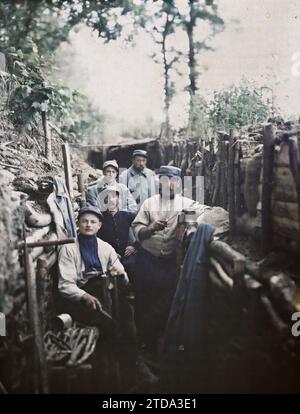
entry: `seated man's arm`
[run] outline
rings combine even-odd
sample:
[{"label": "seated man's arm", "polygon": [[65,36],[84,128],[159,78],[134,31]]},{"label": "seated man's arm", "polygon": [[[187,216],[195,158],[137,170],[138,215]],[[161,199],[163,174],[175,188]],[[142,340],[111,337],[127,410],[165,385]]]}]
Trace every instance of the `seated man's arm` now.
[{"label": "seated man's arm", "polygon": [[58,260],[59,276],[58,287],[59,291],[64,297],[73,301],[81,301],[82,297],[86,292],[78,287],[76,283],[77,279],[77,271],[74,258],[71,251],[69,250],[67,245],[64,245],[60,250]]}]

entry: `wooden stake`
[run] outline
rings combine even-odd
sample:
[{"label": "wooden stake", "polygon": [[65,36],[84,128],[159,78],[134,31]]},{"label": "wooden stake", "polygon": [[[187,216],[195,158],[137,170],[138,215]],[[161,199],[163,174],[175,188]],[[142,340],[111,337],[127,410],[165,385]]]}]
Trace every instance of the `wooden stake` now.
[{"label": "wooden stake", "polygon": [[270,123],[264,125],[263,146],[263,174],[262,197],[262,251],[266,254],[271,250],[272,246],[272,231],[271,208],[272,189],[273,179],[274,151],[275,134],[273,125]]},{"label": "wooden stake", "polygon": [[235,151],[235,147],[236,139],[233,134],[233,130],[231,130],[230,133],[229,145],[228,162],[228,183],[227,181],[228,189],[228,206],[229,218],[230,232],[230,236],[233,237],[235,233],[236,226],[236,222],[235,199],[235,190],[234,171]]},{"label": "wooden stake", "polygon": [[39,391],[39,359],[42,353],[41,348],[43,351],[43,344],[40,332],[39,325],[39,320],[37,300],[36,283],[33,261],[29,254],[28,249],[26,244],[25,233],[25,228],[23,228],[24,246],[24,263],[26,283],[27,302],[29,319],[30,329],[33,335],[33,352],[32,356],[33,360],[33,393],[38,395]]},{"label": "wooden stake", "polygon": [[234,167],[234,184],[235,204],[235,214],[236,216],[240,216],[242,211],[241,204],[241,188],[240,167],[240,143],[237,139],[236,142],[235,148]]},{"label": "wooden stake", "polygon": [[47,115],[45,111],[43,111],[42,114],[42,121],[45,139],[45,156],[50,163],[52,162],[52,144],[51,133],[48,127]]},{"label": "wooden stake", "polygon": [[[46,313],[45,309],[46,295],[46,284],[48,276],[47,268],[44,260],[38,259],[37,262],[36,285],[37,299],[38,310],[39,324],[39,333],[41,337],[41,342],[44,336],[45,330]],[[42,394],[48,394],[49,390],[48,379],[48,372],[46,359],[44,349],[44,345],[42,341],[41,348],[39,352],[39,362],[40,378],[41,390]]]},{"label": "wooden stake", "polygon": [[64,169],[66,185],[68,190],[71,201],[73,200],[74,196],[72,178],[71,165],[70,152],[68,143],[66,143],[62,145],[62,151],[63,155]]},{"label": "wooden stake", "polygon": [[85,174],[81,173],[77,175],[78,183],[78,190],[81,194],[80,201],[80,208],[82,208],[86,206],[86,193],[85,188],[84,175]]}]

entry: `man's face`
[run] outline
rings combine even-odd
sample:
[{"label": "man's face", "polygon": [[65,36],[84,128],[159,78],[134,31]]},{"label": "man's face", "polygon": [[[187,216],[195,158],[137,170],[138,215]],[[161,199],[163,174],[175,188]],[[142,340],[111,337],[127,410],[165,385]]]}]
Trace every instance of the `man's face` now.
[{"label": "man's face", "polygon": [[101,227],[102,224],[98,217],[94,214],[89,213],[85,213],[80,216],[79,221],[79,230],[80,234],[87,236],[91,236],[97,234],[97,233]]},{"label": "man's face", "polygon": [[179,193],[180,191],[180,179],[177,177],[173,177],[161,176],[159,182],[159,192],[160,196],[167,199],[167,198],[174,199],[175,195]]},{"label": "man's face", "polygon": [[136,156],[134,157],[133,158],[133,162],[132,160],[133,165],[136,170],[141,171],[146,167],[147,159],[145,157],[141,156]]},{"label": "man's face", "polygon": [[108,166],[103,171],[103,173],[106,178],[106,182],[111,183],[115,182],[116,180],[117,175],[117,171],[114,167]]},{"label": "man's face", "polygon": [[114,192],[109,192],[105,198],[104,201],[107,211],[114,211],[118,209],[119,203],[119,197],[118,193]]}]

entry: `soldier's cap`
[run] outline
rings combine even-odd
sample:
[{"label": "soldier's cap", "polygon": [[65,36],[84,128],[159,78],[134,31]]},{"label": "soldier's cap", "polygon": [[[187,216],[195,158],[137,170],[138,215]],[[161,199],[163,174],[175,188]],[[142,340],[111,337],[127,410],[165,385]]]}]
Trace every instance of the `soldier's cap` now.
[{"label": "soldier's cap", "polygon": [[180,168],[172,166],[161,166],[159,170],[159,176],[177,177],[181,177],[181,174],[182,172]]},{"label": "soldier's cap", "polygon": [[119,169],[119,167],[117,161],[115,160],[108,160],[104,162],[103,165],[102,169],[104,170],[106,167],[110,166],[116,169],[118,173]]},{"label": "soldier's cap", "polygon": [[147,158],[147,151],[139,149],[135,150],[134,149],[132,156],[133,157],[137,156],[141,156]]},{"label": "soldier's cap", "polygon": [[93,214],[97,216],[102,223],[103,219],[103,216],[99,208],[98,208],[94,206],[87,206],[82,208],[81,208],[78,213],[78,219],[84,214]]}]

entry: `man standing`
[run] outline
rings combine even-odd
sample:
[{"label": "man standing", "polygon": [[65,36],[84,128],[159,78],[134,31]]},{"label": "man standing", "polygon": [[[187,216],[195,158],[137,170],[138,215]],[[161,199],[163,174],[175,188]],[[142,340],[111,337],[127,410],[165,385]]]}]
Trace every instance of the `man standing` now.
[{"label": "man standing", "polygon": [[117,177],[119,172],[119,168],[118,163],[114,160],[109,160],[103,163],[103,177],[98,180],[97,184],[90,189],[87,194],[87,204],[98,207],[101,211],[105,211],[104,202],[104,198],[102,192],[107,186],[114,186],[119,194],[119,209],[123,211],[128,211],[132,213],[136,213],[137,209],[137,205],[132,196],[126,185],[117,182]]},{"label": "man standing", "polygon": [[153,195],[157,193],[158,180],[157,179],[154,172],[146,167],[147,161],[147,152],[143,150],[134,150],[132,157],[132,166],[128,169],[122,172],[119,178],[119,182],[127,186],[139,208],[145,200]]},{"label": "man standing", "polygon": [[175,236],[178,215],[182,210],[193,206],[199,215],[204,211],[205,207],[194,201],[181,195],[181,169],[171,166],[160,166],[160,173],[159,194],[152,196],[144,202],[132,224],[135,235],[141,246],[138,252],[136,262],[136,280],[135,284],[136,306],[136,317],[137,331],[141,342],[147,345],[150,351],[157,351],[158,340],[163,336],[164,330],[173,296],[175,291],[177,278],[176,271],[176,255],[177,240]]}]

